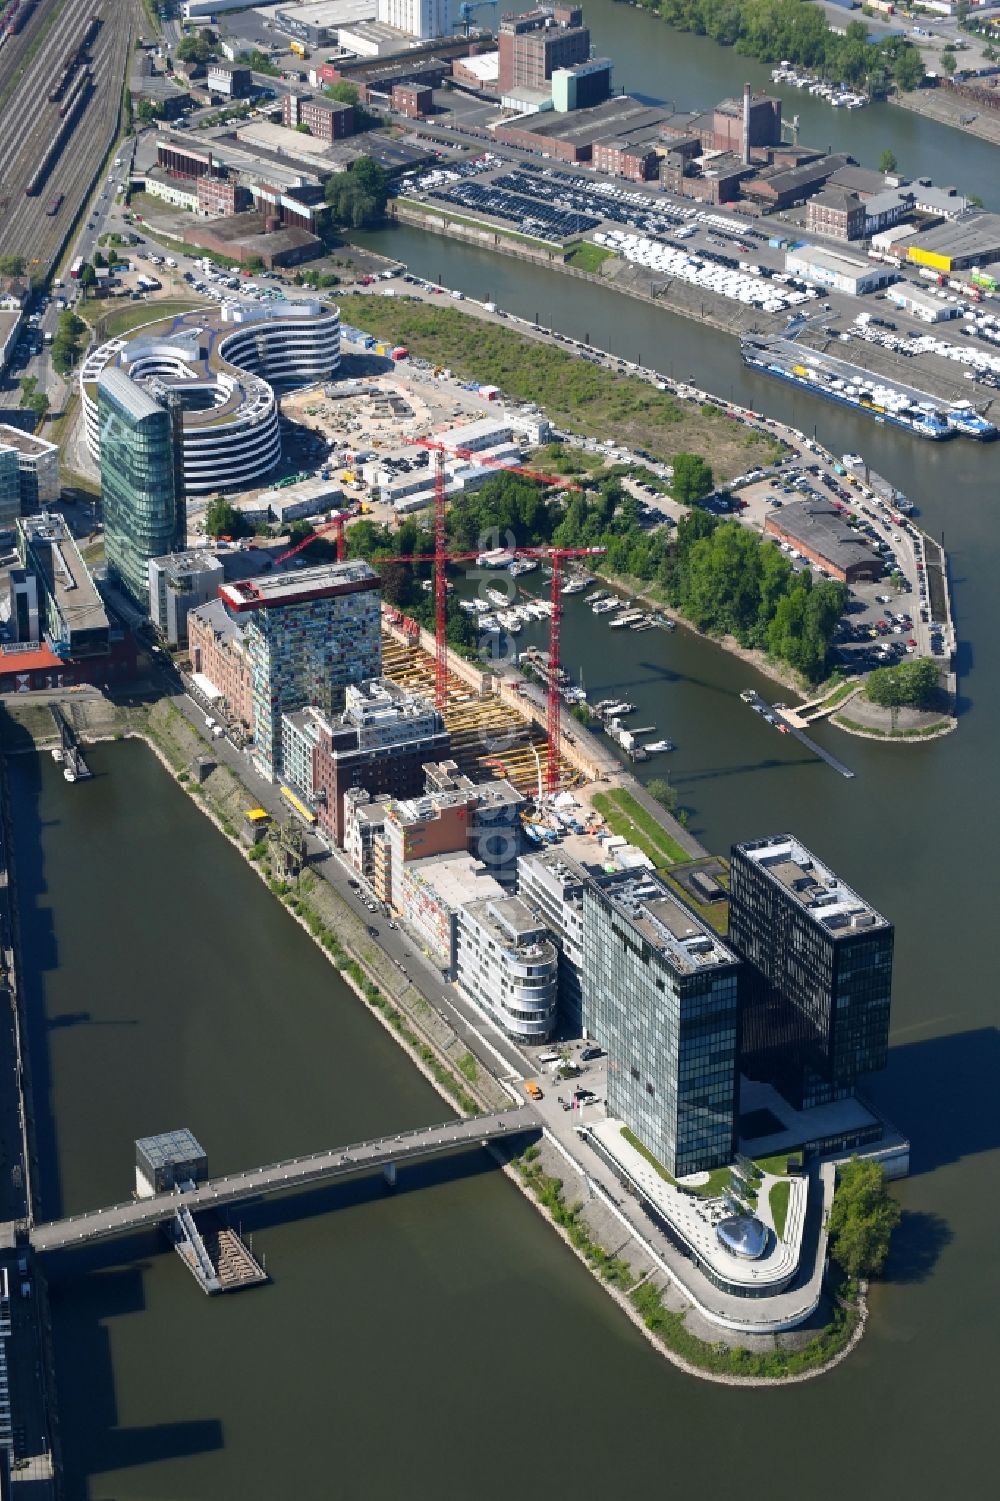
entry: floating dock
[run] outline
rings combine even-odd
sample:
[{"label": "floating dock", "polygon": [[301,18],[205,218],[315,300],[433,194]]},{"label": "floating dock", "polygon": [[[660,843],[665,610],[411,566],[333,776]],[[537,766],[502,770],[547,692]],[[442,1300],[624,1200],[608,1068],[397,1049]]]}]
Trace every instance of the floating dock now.
[{"label": "floating dock", "polygon": [[792,735],[816,756],[847,779],[854,779],[855,773],[831,753],[818,744],[784,714],[779,706],[771,705],[753,690],[747,689],[740,693],[741,699],[764,717],[780,732]]}]

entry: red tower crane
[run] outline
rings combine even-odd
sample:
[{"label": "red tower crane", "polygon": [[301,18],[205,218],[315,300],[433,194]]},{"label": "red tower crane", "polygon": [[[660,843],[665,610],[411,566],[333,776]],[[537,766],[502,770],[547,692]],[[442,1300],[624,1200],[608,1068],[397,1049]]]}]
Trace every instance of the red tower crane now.
[{"label": "red tower crane", "polygon": [[343,561],[346,553],[345,523],[352,513],[345,510],[332,515],[328,520],[322,523],[306,536],[275,558],[272,566],[276,567],[290,560],[317,538],[322,536],[331,530],[335,532],[337,562]]},{"label": "red tower crane", "polygon": [[[564,477],[544,474],[522,465],[513,465],[467,448],[447,446],[433,439],[406,437],[405,442],[430,450],[434,455],[434,554],[412,554],[372,559],[375,569],[382,563],[435,563],[434,591],[435,611],[435,704],[441,710],[447,702],[447,672],[446,563],[477,560],[479,552],[447,553],[444,456],[448,454],[528,478],[551,487],[581,491],[583,486]],[[552,568],[546,727],[548,745],[545,787],[550,794],[558,789],[561,740],[561,663],[562,565],[566,559],[600,555],[606,550],[600,547],[564,548],[540,546],[512,548],[515,554],[547,560]],[[349,513],[342,512],[274,560],[276,565],[287,561],[325,531],[337,529],[338,560],[344,556],[344,520]]]}]

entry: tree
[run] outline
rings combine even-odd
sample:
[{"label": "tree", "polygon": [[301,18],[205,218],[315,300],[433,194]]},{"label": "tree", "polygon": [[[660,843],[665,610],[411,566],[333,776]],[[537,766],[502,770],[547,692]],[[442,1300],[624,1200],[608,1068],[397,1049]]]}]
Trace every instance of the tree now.
[{"label": "tree", "polygon": [[24,377],[20,383],[20,393],[19,404],[21,408],[31,411],[36,418],[40,420],[45,416],[49,408],[49,398],[37,389],[37,379],[33,377]]},{"label": "tree", "polygon": [[357,106],[360,98],[360,92],[358,86],[346,80],[341,80],[323,89],[325,96],[336,102]]},{"label": "tree", "polygon": [[203,65],[216,55],[214,43],[215,39],[210,31],[203,29],[196,33],[189,34],[183,38],[176,47],[175,55],[178,60]]},{"label": "tree", "polygon": [[671,492],[674,499],[683,504],[692,505],[709,494],[714,486],[714,479],[711,467],[699,454],[679,453],[673,458],[673,476],[671,484]]},{"label": "tree", "polygon": [[943,51],[941,59],[941,66],[949,78],[953,76],[957,67],[957,60],[953,51]]},{"label": "tree", "polygon": [[26,262],[24,256],[17,254],[0,255],[0,275],[18,277],[24,274]]},{"label": "tree", "polygon": [[869,702],[891,710],[893,726],[899,708],[933,709],[940,694],[940,674],[938,666],[930,657],[904,661],[897,666],[877,669],[869,675],[864,695]]},{"label": "tree", "polygon": [[981,209],[984,207],[984,202],[981,196],[976,193],[968,193],[966,196],[970,206]]},{"label": "tree", "polygon": [[647,793],[652,797],[663,807],[670,812],[674,812],[677,806],[677,793],[666,777],[652,778],[646,786]]},{"label": "tree", "polygon": [[145,98],[139,100],[135,107],[134,113],[136,122],[141,126],[147,126],[164,117],[164,107],[158,102]]},{"label": "tree", "polygon": [[230,502],[220,497],[216,497],[208,505],[205,515],[205,529],[207,534],[215,537],[224,536],[234,538],[245,534],[248,529],[244,516]]},{"label": "tree", "polygon": [[882,153],[879,160],[879,171],[887,175],[895,172],[898,164],[897,159],[892,150],[887,148]]},{"label": "tree", "polygon": [[89,262],[85,262],[82,267],[79,274],[79,280],[84,293],[85,298],[96,285],[97,279],[94,268]]},{"label": "tree", "polygon": [[919,87],[925,75],[924,65],[921,56],[914,46],[906,46],[897,53],[892,69],[893,79],[898,89],[902,92],[912,91]]},{"label": "tree", "polygon": [[67,309],[60,316],[51,347],[51,354],[54,367],[60,375],[66,375],[80,356],[82,336],[86,329],[85,323],[72,310]]},{"label": "tree", "polygon": [[310,126],[302,120],[293,128],[299,133],[307,135],[311,135],[312,133]]},{"label": "tree", "polygon": [[259,49],[251,49],[238,53],[238,62],[250,68],[254,73],[275,77],[280,76],[280,71],[271,60],[267,53]]},{"label": "tree", "polygon": [[888,1194],[882,1165],[870,1159],[863,1160],[855,1156],[841,1169],[828,1224],[832,1253],[848,1276],[869,1278],[881,1272],[886,1262],[891,1236],[900,1219],[900,1207]]},{"label": "tree", "polygon": [[369,158],[363,157],[355,161],[349,171],[333,174],[328,180],[324,194],[334,222],[352,228],[366,227],[376,224],[383,218],[388,194],[388,179],[383,169]]}]

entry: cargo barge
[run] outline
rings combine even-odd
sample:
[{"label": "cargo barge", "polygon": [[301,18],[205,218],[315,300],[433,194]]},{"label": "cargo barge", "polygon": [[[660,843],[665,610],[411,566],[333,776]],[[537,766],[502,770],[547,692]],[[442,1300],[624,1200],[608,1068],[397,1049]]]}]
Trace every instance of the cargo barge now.
[{"label": "cargo barge", "polygon": [[745,365],[872,417],[876,421],[889,424],[937,442],[959,435],[982,441],[996,437],[998,428],[963,402],[950,405],[915,388],[882,379],[860,367],[782,337],[747,336],[741,339],[741,352]]}]

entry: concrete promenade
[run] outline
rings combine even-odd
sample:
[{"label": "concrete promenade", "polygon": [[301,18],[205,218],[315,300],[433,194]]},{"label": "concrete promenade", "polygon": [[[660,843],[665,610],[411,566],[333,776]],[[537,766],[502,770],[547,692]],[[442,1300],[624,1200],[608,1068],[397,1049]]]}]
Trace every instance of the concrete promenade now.
[{"label": "concrete promenade", "polygon": [[331,1149],[210,1180],[183,1193],[164,1193],[34,1226],[29,1237],[34,1250],[42,1252],[87,1244],[143,1229],[172,1217],[182,1205],[189,1210],[223,1206],[272,1193],[309,1186],[381,1167],[441,1155],[526,1131],[540,1131],[541,1123],[529,1106],[454,1121],[393,1136]]}]

